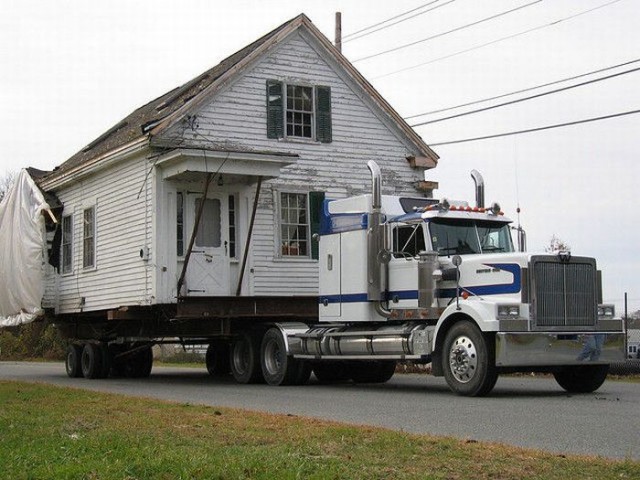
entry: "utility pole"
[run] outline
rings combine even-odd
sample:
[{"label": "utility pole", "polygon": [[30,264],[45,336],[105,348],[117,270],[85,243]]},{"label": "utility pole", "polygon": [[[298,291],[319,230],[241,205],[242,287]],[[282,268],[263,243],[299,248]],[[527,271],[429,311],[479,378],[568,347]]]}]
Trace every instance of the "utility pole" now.
[{"label": "utility pole", "polygon": [[628,315],[628,294],[626,291],[624,294],[624,330],[625,334],[624,338],[625,360],[629,357],[628,343],[628,322],[629,324]]}]

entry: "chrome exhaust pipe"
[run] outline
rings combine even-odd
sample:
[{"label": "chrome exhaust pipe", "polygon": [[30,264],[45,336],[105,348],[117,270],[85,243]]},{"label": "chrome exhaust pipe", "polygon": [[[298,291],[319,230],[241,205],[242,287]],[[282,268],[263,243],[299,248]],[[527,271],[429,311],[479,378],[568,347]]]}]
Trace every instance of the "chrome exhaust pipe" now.
[{"label": "chrome exhaust pipe", "polygon": [[375,161],[371,160],[366,163],[372,175],[372,209],[368,216],[367,243],[367,293],[368,301],[374,301],[381,302],[384,298],[384,292],[386,288],[386,270],[384,270],[385,248],[385,238],[383,220],[383,216],[381,210],[382,203],[381,184],[381,174],[380,169]]},{"label": "chrome exhaust pipe", "polygon": [[482,175],[475,169],[471,171],[471,176],[474,181],[475,185],[476,195],[476,207],[480,208],[484,208],[484,181]]}]

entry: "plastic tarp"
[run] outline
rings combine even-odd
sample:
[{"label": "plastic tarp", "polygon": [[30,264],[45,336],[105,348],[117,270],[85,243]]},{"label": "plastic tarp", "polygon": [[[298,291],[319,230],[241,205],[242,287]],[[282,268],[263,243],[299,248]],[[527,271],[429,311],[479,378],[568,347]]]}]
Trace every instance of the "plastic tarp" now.
[{"label": "plastic tarp", "polygon": [[44,253],[46,246],[44,211],[50,209],[43,195],[26,170],[21,170],[13,185],[0,204],[0,327],[15,326],[31,322],[42,313],[41,304],[44,293]]}]

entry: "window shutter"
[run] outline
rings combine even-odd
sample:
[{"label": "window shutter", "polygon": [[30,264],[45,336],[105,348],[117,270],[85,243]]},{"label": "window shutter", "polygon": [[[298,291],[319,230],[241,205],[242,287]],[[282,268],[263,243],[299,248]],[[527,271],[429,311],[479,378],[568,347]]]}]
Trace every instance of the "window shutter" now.
[{"label": "window shutter", "polygon": [[323,143],[330,143],[332,140],[332,129],[331,106],[331,88],[327,86],[316,86],[316,139]]},{"label": "window shutter", "polygon": [[275,139],[284,137],[284,129],[283,125],[284,121],[283,108],[283,90],[282,82],[271,80],[267,80],[266,98],[267,110],[267,138],[271,138]]},{"label": "window shutter", "polygon": [[310,220],[311,234],[311,259],[319,259],[319,242],[313,239],[313,235],[320,232],[320,227],[322,211],[325,196],[325,192],[310,192],[309,195]]}]

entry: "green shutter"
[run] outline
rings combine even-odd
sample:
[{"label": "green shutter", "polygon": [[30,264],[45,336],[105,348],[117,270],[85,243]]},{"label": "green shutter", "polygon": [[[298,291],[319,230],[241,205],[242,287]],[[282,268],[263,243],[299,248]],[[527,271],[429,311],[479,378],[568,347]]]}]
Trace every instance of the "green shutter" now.
[{"label": "green shutter", "polygon": [[324,192],[310,192],[309,195],[310,220],[311,232],[311,255],[312,259],[319,259],[319,242],[313,239],[313,235],[320,232],[320,224],[323,205],[325,194]]},{"label": "green shutter", "polygon": [[271,80],[267,80],[266,96],[267,114],[267,137],[275,139],[284,137],[283,114],[283,91],[282,82]]},{"label": "green shutter", "polygon": [[316,139],[323,143],[330,143],[332,140],[332,129],[331,106],[331,88],[326,86],[316,86]]}]

